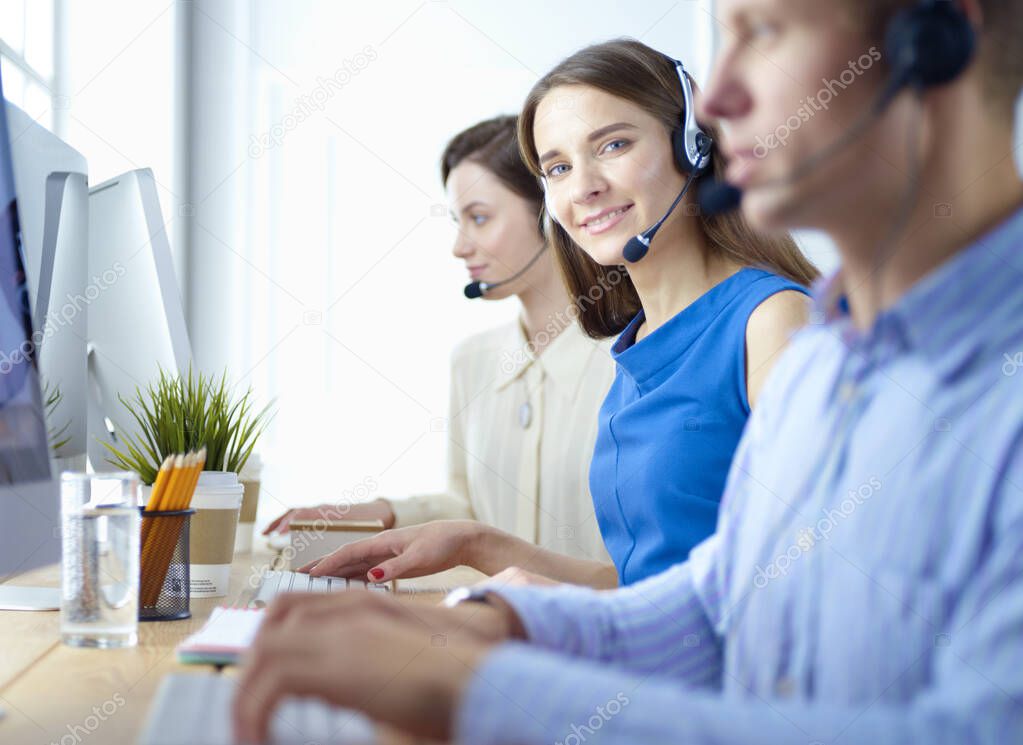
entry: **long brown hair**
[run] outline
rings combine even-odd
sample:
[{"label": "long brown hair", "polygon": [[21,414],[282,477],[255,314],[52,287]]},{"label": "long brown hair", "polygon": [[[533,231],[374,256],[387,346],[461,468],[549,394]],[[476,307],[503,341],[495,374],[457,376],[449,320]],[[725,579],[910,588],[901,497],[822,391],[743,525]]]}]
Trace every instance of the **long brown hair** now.
[{"label": "long brown hair", "polygon": [[543,202],[543,193],[539,182],[523,161],[519,150],[516,133],[517,116],[511,115],[501,115],[478,123],[455,135],[446,146],[440,161],[442,184],[446,184],[452,170],[464,161],[475,162],[492,172],[504,186],[530,203],[539,217]]},{"label": "long brown hair", "polygon": [[[537,178],[541,175],[533,130],[537,106],[553,88],[567,85],[583,85],[597,89],[633,103],[663,122],[667,139],[682,119],[684,102],[675,66],[665,55],[635,40],[619,39],[587,47],[568,57],[538,81],[529,93],[518,120],[518,138],[523,160]],[[597,339],[619,334],[641,309],[640,299],[631,278],[618,267],[606,267],[593,260],[570,238],[567,232],[547,215],[545,229],[571,296],[577,300],[579,322],[588,335]],[[755,232],[738,212],[699,218],[710,250],[742,266],[760,267],[807,286],[818,276],[818,271],[804,256],[790,237],[768,237]],[[716,178],[724,179],[725,165],[720,157],[713,157],[713,171]],[[717,131],[702,123],[707,134],[717,140]]]}]

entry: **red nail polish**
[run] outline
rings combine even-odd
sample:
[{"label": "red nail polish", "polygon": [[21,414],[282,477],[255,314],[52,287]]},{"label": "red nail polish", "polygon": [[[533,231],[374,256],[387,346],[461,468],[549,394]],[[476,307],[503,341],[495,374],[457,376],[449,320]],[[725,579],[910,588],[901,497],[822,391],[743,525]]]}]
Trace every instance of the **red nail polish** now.
[{"label": "red nail polish", "polygon": [[384,571],[379,568],[375,568],[369,571],[371,576],[374,580],[380,580],[384,575]]}]

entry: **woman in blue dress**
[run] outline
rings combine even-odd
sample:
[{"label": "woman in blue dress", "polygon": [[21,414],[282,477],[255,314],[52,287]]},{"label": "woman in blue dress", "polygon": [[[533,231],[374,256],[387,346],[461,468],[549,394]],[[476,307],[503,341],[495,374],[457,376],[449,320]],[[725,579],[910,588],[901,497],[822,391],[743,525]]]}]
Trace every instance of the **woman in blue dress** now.
[{"label": "woman in blue dress", "polygon": [[[519,143],[524,161],[545,186],[546,229],[583,330],[593,338],[618,337],[611,352],[617,364],[616,377],[602,406],[589,478],[595,516],[613,564],[560,555],[474,521],[440,521],[383,533],[349,545],[303,568],[315,574],[364,575],[377,582],[432,573],[463,564],[492,575],[515,566],[518,576],[605,587],[637,582],[687,558],[690,549],[712,533],[729,464],[751,409],[769,371],[792,335],[807,319],[806,289],[817,273],[792,241],[766,238],[754,233],[737,214],[703,216],[696,198],[703,175],[725,176],[724,157],[713,149],[714,131],[701,129],[695,120],[692,84],[681,64],[636,41],[618,40],[585,48],[560,63],[534,86],[519,117]],[[653,237],[647,230],[667,215]],[[565,536],[581,527],[564,525]]]}]

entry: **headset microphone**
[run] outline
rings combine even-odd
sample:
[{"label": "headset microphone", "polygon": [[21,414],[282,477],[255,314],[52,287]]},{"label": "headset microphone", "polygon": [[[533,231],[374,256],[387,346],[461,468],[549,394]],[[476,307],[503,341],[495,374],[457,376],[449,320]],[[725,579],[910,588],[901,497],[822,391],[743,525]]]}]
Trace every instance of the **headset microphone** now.
[{"label": "headset microphone", "polygon": [[689,176],[682,190],[677,196],[669,208],[659,220],[645,232],[630,239],[623,250],[624,258],[631,263],[635,263],[644,258],[648,251],[652,240],[663,224],[674,211],[688,191],[697,174],[694,170]]},{"label": "headset microphone", "polygon": [[712,216],[730,212],[740,208],[744,191],[725,181],[709,180],[701,186],[698,197],[701,213],[705,215]]},{"label": "headset microphone", "polygon": [[463,290],[465,297],[469,299],[477,299],[484,296],[488,292],[496,288],[512,282],[520,277],[528,271],[540,258],[547,248],[546,242],[524,267],[514,274],[507,278],[493,283],[478,281],[474,281],[466,285]]},{"label": "headset microphone", "polygon": [[[885,57],[891,69],[888,80],[872,106],[846,134],[830,146],[809,157],[787,176],[752,185],[748,189],[791,184],[799,180],[858,139],[883,113],[900,92],[909,86],[919,92],[951,82],[964,72],[973,59],[976,49],[976,33],[964,12],[956,6],[953,0],[922,0],[916,6],[904,9],[895,15],[888,25],[885,38]],[[711,181],[702,186],[699,194],[701,211],[708,216],[736,210],[741,205],[743,190],[725,182]]]}]

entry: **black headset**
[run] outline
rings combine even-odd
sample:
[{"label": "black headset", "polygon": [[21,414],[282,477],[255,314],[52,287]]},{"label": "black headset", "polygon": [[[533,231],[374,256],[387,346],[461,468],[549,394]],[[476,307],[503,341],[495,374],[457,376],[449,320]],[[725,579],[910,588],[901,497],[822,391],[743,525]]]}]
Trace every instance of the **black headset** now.
[{"label": "black headset", "polygon": [[900,10],[888,24],[885,39],[885,58],[890,68],[889,97],[908,86],[920,90],[949,83],[965,71],[975,55],[977,42],[976,33],[964,11],[952,0],[921,0],[917,5]]}]

